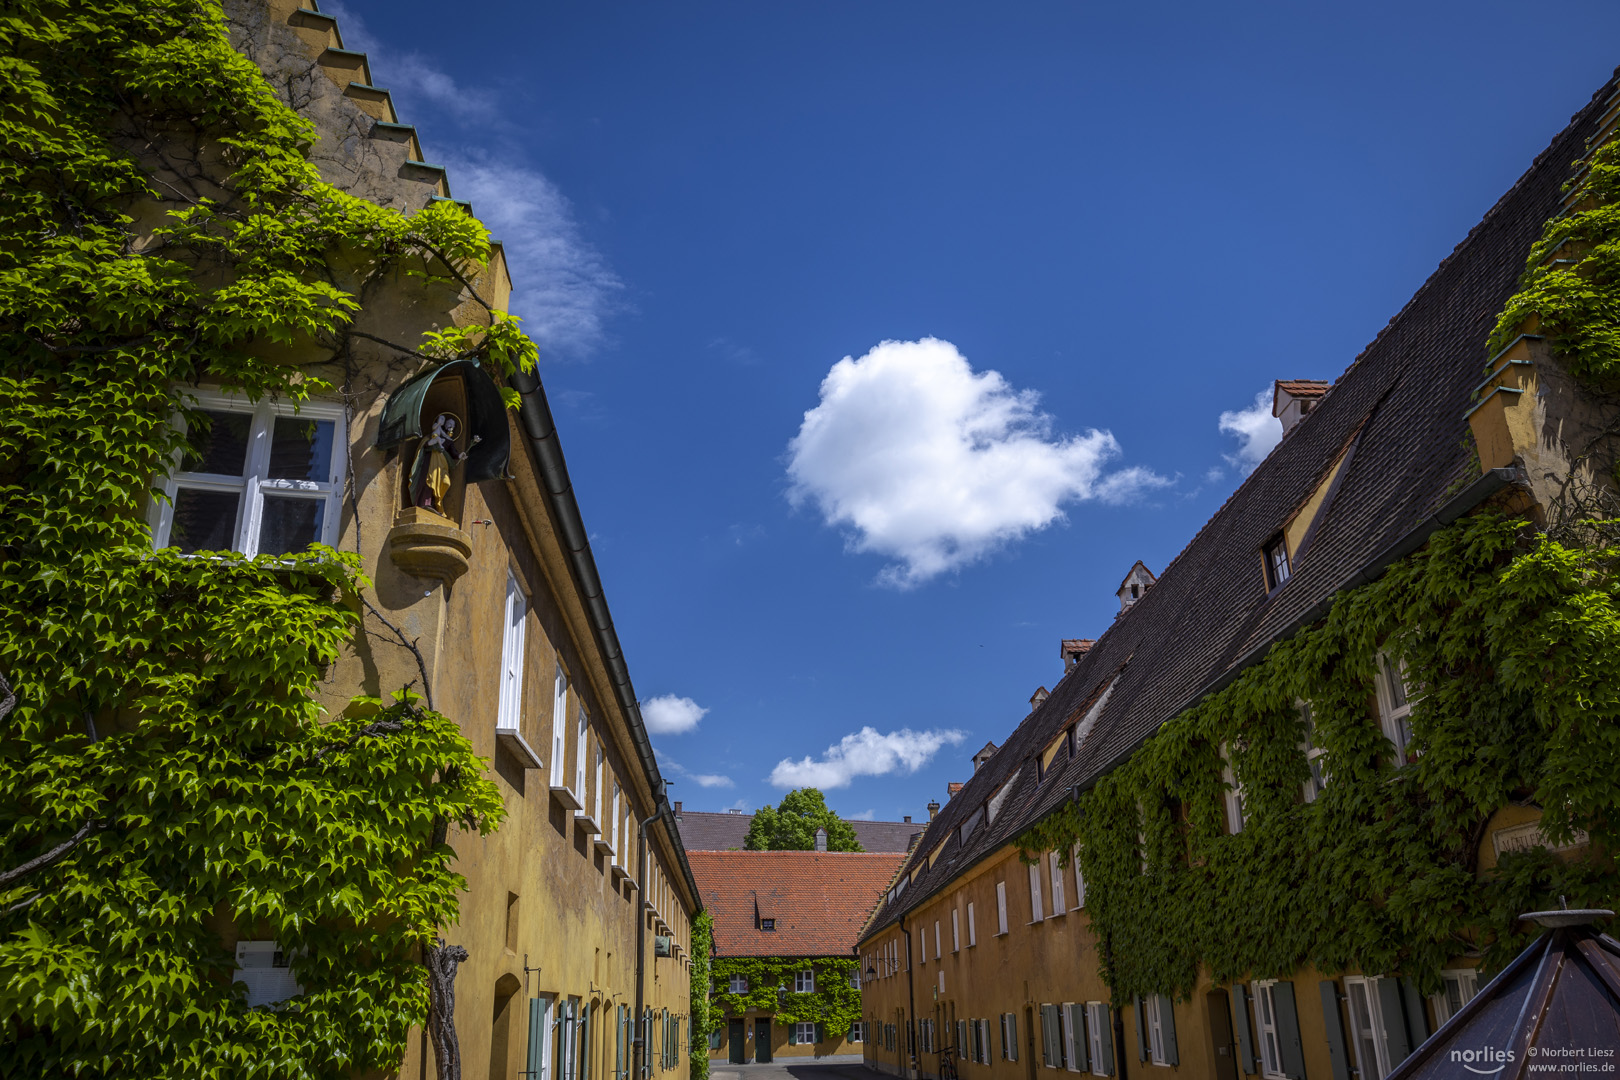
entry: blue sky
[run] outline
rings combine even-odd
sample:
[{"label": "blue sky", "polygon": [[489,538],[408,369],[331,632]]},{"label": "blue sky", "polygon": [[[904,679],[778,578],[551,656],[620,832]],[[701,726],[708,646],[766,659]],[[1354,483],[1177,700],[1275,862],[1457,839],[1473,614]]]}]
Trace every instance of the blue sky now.
[{"label": "blue sky", "polygon": [[987,739],[999,742],[1061,673],[1058,639],[1102,633],[1118,608],[1112,592],[1136,558],[1161,571],[1241,480],[1245,459],[1268,447],[1269,415],[1251,409],[1275,377],[1335,378],[1620,62],[1620,7],[1611,3],[1101,4],[798,3],[487,3],[465,18],[416,0],[325,2],[451,181],[509,249],[518,289],[513,305],[543,346],[542,369],[618,628],[675,798],[704,810],[775,802],[787,783],[819,781],[844,815],[921,816]]}]

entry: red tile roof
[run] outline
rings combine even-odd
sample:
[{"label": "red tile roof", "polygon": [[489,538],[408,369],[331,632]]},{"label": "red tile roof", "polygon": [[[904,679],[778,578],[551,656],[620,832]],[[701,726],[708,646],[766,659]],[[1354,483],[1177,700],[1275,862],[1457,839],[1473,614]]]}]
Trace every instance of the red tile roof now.
[{"label": "red tile roof", "polygon": [[[904,857],[904,853],[882,852],[844,853],[805,851],[688,851],[688,855],[704,906],[713,918],[716,955],[723,956],[849,956],[860,931]],[[774,932],[759,930],[756,915],[776,919]]]}]

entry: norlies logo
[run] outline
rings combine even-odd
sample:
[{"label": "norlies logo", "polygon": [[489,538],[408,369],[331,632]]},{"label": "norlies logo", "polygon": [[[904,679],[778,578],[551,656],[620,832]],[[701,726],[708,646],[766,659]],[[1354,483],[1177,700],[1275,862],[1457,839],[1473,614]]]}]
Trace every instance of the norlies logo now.
[{"label": "norlies logo", "polygon": [[[1515,1052],[1511,1050],[1502,1050],[1487,1046],[1482,1049],[1472,1049],[1464,1050],[1454,1049],[1450,1051],[1450,1060],[1461,1064],[1471,1072],[1482,1075],[1494,1075],[1501,1072],[1507,1065],[1515,1060]],[[1476,1063],[1482,1066],[1495,1066],[1493,1067],[1476,1067]]]}]

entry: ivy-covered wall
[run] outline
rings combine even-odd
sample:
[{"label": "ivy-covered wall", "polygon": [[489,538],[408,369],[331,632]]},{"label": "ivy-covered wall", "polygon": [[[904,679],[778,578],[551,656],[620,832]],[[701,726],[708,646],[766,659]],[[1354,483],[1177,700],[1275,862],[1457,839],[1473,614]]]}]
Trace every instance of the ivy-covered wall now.
[{"label": "ivy-covered wall", "polygon": [[713,940],[713,922],[709,911],[703,910],[692,921],[690,935],[690,1003],[692,1026],[689,1054],[690,1080],[708,1080],[708,1038],[720,1022],[719,1010],[710,1001],[712,981],[711,969]]},{"label": "ivy-covered wall", "polygon": [[[777,1024],[819,1023],[829,1041],[841,1039],[861,1017],[861,991],[850,984],[859,964],[856,958],[819,957],[813,958],[733,957],[715,959],[712,967],[713,993],[711,1001],[717,1024],[727,1015],[740,1017],[750,1011],[772,1013]],[[795,974],[811,967],[815,973],[814,992],[795,992]],[[730,987],[733,976],[746,978],[746,993],[732,993]]]},{"label": "ivy-covered wall", "polygon": [[[1620,806],[1620,548],[1566,546],[1498,513],[1483,513],[1449,527],[1371,584],[1340,594],[1325,621],[1275,645],[1263,662],[1161,728],[1132,758],[1018,840],[1025,853],[1080,847],[1088,908],[1116,1000],[1153,992],[1189,995],[1202,969],[1215,979],[1284,976],[1305,963],[1324,971],[1400,972],[1432,992],[1443,964],[1464,955],[1497,969],[1520,950],[1531,932],[1514,921],[1519,913],[1558,905],[1614,907],[1620,885],[1612,859]],[[1478,855],[1493,813],[1512,804],[1541,809],[1543,831],[1556,842],[1587,832],[1592,842],[1583,857],[1568,862],[1545,849],[1507,854],[1481,879]],[[1413,760],[1398,764],[1373,707],[1375,663],[1381,649],[1404,661],[1412,698]],[[1221,747],[1225,746],[1249,815],[1240,833],[1227,835]],[[1303,701],[1309,702],[1313,745],[1325,748],[1326,788],[1308,803]]]},{"label": "ivy-covered wall", "polygon": [[[186,393],[199,382],[296,403],[331,387],[267,355],[294,346],[342,370],[355,317],[383,283],[460,290],[490,255],[486,231],[461,206],[439,202],[408,218],[323,184],[307,157],[315,134],[229,44],[215,0],[19,0],[0,24],[7,89],[0,103],[0,353],[0,734],[0,1058],[11,1076],[338,1076],[397,1067],[408,1027],[425,1021],[430,997],[422,953],[456,917],[463,884],[444,838],[452,823],[486,833],[502,820],[502,803],[455,724],[429,707],[431,690],[352,702],[340,716],[324,716],[313,700],[328,669],[357,630],[366,582],[355,555],[325,549],[283,558],[189,557],[152,549],[142,512],[150,489],[187,449],[174,418],[205,426]],[[476,356],[495,371],[533,364],[534,346],[499,311],[483,321],[398,345],[421,360]],[[282,1006],[247,1009],[227,941],[274,938],[305,991]]]}]

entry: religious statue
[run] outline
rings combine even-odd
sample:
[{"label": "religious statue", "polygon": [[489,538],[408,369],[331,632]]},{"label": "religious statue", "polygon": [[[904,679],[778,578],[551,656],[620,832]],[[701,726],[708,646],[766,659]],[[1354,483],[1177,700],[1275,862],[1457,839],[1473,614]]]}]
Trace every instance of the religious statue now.
[{"label": "religious statue", "polygon": [[473,445],[482,440],[475,435],[466,450],[457,451],[457,440],[460,436],[461,422],[453,413],[445,412],[435,417],[429,434],[418,452],[412,472],[410,492],[413,505],[445,516],[444,497],[451,484],[451,474],[454,463],[464,460]]}]

